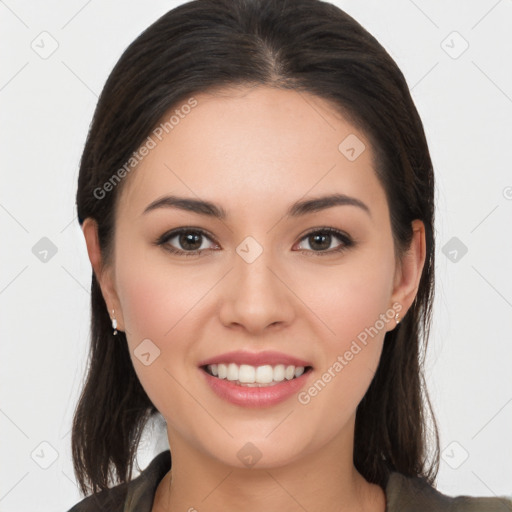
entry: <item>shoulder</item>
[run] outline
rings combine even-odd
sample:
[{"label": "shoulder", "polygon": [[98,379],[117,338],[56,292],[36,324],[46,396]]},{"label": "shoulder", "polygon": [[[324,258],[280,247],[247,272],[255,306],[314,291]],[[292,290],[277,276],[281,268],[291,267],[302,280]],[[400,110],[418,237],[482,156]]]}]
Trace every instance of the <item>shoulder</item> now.
[{"label": "shoulder", "polygon": [[102,491],[92,495],[88,496],[71,508],[68,512],[151,512],[155,493],[159,483],[171,467],[171,460],[170,451],[166,450],[155,457],[148,466],[133,480]]},{"label": "shoulder", "polygon": [[453,497],[444,494],[437,490],[421,477],[409,477],[397,472],[391,472],[386,488],[386,499],[387,505],[386,512],[506,512],[512,512],[512,499],[504,497],[474,497],[462,495]]},{"label": "shoulder", "polygon": [[111,489],[105,490],[87,497],[72,507],[68,512],[119,512],[123,512],[125,500],[126,498],[127,488],[132,482],[128,484],[121,484]]}]

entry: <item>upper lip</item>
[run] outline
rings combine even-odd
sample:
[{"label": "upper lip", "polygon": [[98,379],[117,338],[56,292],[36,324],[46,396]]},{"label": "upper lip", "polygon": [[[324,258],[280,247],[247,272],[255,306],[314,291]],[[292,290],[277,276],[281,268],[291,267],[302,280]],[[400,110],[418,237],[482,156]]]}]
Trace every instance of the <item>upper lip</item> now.
[{"label": "upper lip", "polygon": [[274,351],[251,352],[243,351],[231,351],[207,359],[200,362],[198,366],[205,366],[213,364],[234,363],[238,365],[245,364],[255,366],[269,365],[273,366],[281,364],[286,365],[292,365],[298,367],[312,366],[309,362],[290,355]]}]

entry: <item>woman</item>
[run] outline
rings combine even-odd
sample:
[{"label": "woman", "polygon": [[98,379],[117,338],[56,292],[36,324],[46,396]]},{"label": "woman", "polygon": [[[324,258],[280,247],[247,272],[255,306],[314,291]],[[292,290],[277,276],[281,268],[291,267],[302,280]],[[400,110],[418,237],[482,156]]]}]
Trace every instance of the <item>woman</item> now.
[{"label": "woman", "polygon": [[[77,196],[78,213],[92,267],[92,347],[88,377],[74,417],[72,442],[75,471],[83,494],[93,493],[71,510],[148,511],[205,510],[332,510],[388,512],[411,510],[512,510],[511,502],[503,498],[447,497],[433,488],[439,457],[437,429],[433,420],[433,438],[427,436],[429,402],[422,376],[422,354],[428,338],[434,283],[434,176],[423,127],[400,70],[379,43],[354,20],[335,6],[316,0],[196,0],[169,11],[130,44],[111,74],[100,97],[81,162]],[[137,479],[130,478],[142,430],[148,419],[159,412],[166,420],[170,450],[159,454]]]}]

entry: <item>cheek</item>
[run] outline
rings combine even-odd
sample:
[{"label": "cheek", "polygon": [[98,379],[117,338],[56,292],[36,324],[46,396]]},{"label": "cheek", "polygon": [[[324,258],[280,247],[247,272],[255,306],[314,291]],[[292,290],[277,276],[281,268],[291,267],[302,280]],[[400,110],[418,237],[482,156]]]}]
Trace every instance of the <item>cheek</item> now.
[{"label": "cheek", "polygon": [[[325,346],[332,359],[332,353],[347,350],[352,340],[358,337],[363,338],[366,329],[376,325],[380,339],[383,337],[394,315],[390,298],[393,290],[394,268],[395,263],[392,246],[375,250],[368,250],[352,255],[337,267],[320,267],[302,279],[303,287],[299,293],[307,299],[305,301],[313,312],[317,313],[324,326],[322,337],[326,342]],[[380,318],[388,313],[384,321]]]},{"label": "cheek", "polygon": [[[150,258],[142,254],[136,257],[133,251],[129,258],[118,259],[116,271],[118,293],[121,304],[126,335],[133,365],[141,384],[153,403],[160,411],[173,410],[180,410],[179,398],[184,394],[182,386],[189,387],[194,383],[189,382],[190,374],[183,369],[190,367],[197,358],[195,339],[199,338],[198,330],[205,323],[200,319],[204,312],[204,298],[219,278],[211,272],[193,272],[177,265],[173,267],[163,258]],[[145,358],[140,356],[149,353]]]},{"label": "cheek", "polygon": [[145,338],[152,338],[162,341],[173,338],[175,333],[181,326],[182,320],[192,312],[195,306],[207,289],[207,284],[211,281],[211,277],[191,275],[187,269],[168,262],[164,254],[151,254],[142,250],[137,255],[134,251],[129,257],[118,259],[116,272],[118,292],[121,303],[126,330],[131,336],[133,342]]},{"label": "cheek", "polygon": [[151,268],[145,275],[125,275],[120,277],[120,298],[126,330],[130,337],[132,342],[136,342],[139,338],[159,338],[163,331],[170,328],[173,314],[179,303],[172,303],[172,295],[166,285],[165,281],[152,274]]},{"label": "cheek", "polygon": [[323,349],[321,353],[321,363],[317,369],[317,379],[299,401],[318,413],[318,417],[328,414],[335,421],[324,428],[330,428],[346,420],[348,414],[355,410],[370,384],[379,363],[384,337],[388,329],[393,325],[395,312],[390,301],[394,274],[394,257],[392,245],[386,250],[363,252],[335,272],[331,269],[325,269],[315,275],[315,289],[323,293],[316,293],[316,300],[311,309],[319,312],[323,324],[329,329],[323,329]]}]

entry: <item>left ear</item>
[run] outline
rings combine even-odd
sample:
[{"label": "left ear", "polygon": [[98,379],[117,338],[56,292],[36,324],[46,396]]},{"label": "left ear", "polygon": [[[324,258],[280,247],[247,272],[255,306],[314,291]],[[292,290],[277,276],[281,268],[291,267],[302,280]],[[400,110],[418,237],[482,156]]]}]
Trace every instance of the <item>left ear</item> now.
[{"label": "left ear", "polygon": [[408,250],[403,254],[402,259],[397,266],[394,283],[393,291],[391,299],[393,304],[398,303],[402,306],[399,313],[401,319],[403,318],[415,299],[418,289],[426,256],[426,251],[425,230],[424,223],[420,220],[416,219],[412,223],[413,236]]}]

